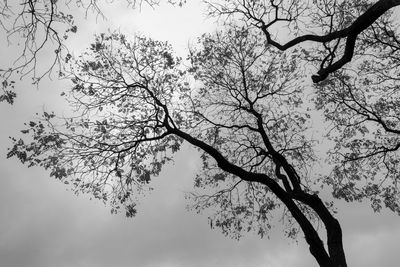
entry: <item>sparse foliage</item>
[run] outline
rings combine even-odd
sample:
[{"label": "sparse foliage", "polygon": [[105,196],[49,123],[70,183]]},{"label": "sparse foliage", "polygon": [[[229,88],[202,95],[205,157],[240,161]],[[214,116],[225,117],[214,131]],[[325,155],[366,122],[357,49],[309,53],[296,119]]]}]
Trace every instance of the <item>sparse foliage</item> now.
[{"label": "sparse foliage", "polygon": [[[340,69],[346,64],[352,60],[357,51],[357,43],[363,35],[371,31],[376,34],[370,34],[370,41],[395,38],[392,26],[391,10],[400,5],[400,0],[384,0],[374,1],[362,0],[352,1],[330,0],[296,1],[269,0],[243,1],[210,1],[210,13],[218,16],[239,17],[249,26],[258,28],[266,39],[267,43],[283,51],[306,42],[320,43],[319,47],[314,46],[309,50],[312,55],[312,60],[319,62],[318,71],[312,76],[312,80],[317,83],[326,79],[328,75]],[[289,33],[290,39],[285,38]],[[321,52],[315,53],[316,48]],[[390,42],[385,44],[390,46]]]},{"label": "sparse foliage", "polygon": [[[69,98],[80,116],[66,119],[60,126],[53,114],[44,113],[42,121],[29,123],[28,129],[23,131],[33,136],[33,142],[14,139],[14,147],[9,151],[8,156],[17,156],[22,162],[50,169],[53,176],[73,185],[76,191],[90,192],[96,197],[113,204],[113,211],[123,205],[127,208],[128,216],[135,212],[135,191],[141,192],[153,176],[159,174],[163,166],[184,140],[202,151],[203,169],[196,179],[196,186],[216,188],[217,192],[212,196],[193,195],[196,210],[216,205],[221,211],[210,219],[213,225],[222,228],[223,232],[238,238],[243,231],[256,230],[262,237],[268,231],[271,212],[283,203],[287,211],[289,226],[288,235],[293,236],[297,231],[296,221],[307,237],[311,252],[321,264],[336,261],[344,261],[340,227],[320,198],[314,193],[308,168],[313,160],[312,142],[305,133],[310,118],[303,105],[304,89],[301,83],[297,52],[281,53],[263,45],[254,33],[244,28],[231,27],[228,31],[202,37],[198,48],[193,49],[190,56],[191,66],[187,73],[180,63],[180,59],[173,56],[168,45],[139,36],[130,42],[121,34],[99,35],[88,52],[71,64],[73,86]],[[336,246],[329,248],[337,254],[328,255],[312,223],[318,216],[327,227],[329,244],[333,242]],[[190,88],[189,79],[195,79],[201,85]]]},{"label": "sparse foliage", "polygon": [[[13,85],[17,79],[27,76],[32,79],[33,84],[39,83],[45,76],[49,76],[55,71],[56,76],[61,75],[63,61],[69,61],[70,56],[68,49],[65,45],[66,41],[70,35],[78,32],[78,26],[75,22],[72,14],[72,10],[84,12],[86,17],[92,13],[97,17],[104,17],[101,6],[103,2],[98,0],[69,0],[65,1],[51,0],[20,0],[16,1],[0,0],[0,30],[7,40],[9,46],[17,46],[20,48],[15,58],[12,58],[12,65],[3,65],[6,63],[1,61],[0,70],[0,77],[2,80],[2,89],[3,93],[0,97],[0,102],[5,101],[12,104],[16,95],[13,89]],[[162,0],[125,0],[127,6],[131,8],[135,8],[145,5],[157,6]],[[166,0],[166,2],[176,5],[182,6],[186,0]],[[46,65],[37,63],[45,60],[47,60]],[[52,56],[47,56],[50,49]]]},{"label": "sparse foliage", "polygon": [[328,136],[337,144],[330,154],[330,162],[336,165],[331,175],[326,178],[326,182],[332,185],[334,189],[333,193],[336,197],[348,200],[357,200],[370,199],[372,207],[375,211],[380,211],[382,207],[386,207],[399,214],[400,210],[399,201],[400,194],[398,186],[399,176],[398,166],[399,162],[400,134],[400,97],[398,92],[400,48],[396,42],[391,47],[384,49],[366,43],[365,48],[365,54],[369,56],[368,60],[360,60],[353,64],[354,68],[338,72],[318,87],[316,100],[317,108],[322,109],[326,117],[333,124]]},{"label": "sparse foliage", "polygon": [[[347,267],[343,244],[341,226],[334,216],[333,205],[326,196],[318,193],[322,186],[331,189],[334,197],[351,201],[369,199],[374,210],[379,212],[384,206],[400,215],[399,174],[398,170],[400,141],[399,80],[399,51],[398,26],[391,12],[400,1],[271,1],[221,1],[209,4],[209,13],[225,19],[222,30],[203,35],[190,49],[188,58],[184,60],[175,56],[169,44],[139,35],[128,37],[118,32],[98,35],[85,53],[78,58],[68,57],[65,75],[71,79],[72,88],[64,93],[74,110],[74,117],[64,118],[45,112],[40,119],[28,123],[22,139],[12,138],[13,144],[7,157],[16,157],[29,166],[39,165],[49,170],[51,175],[70,185],[77,193],[84,192],[111,204],[113,214],[124,206],[127,216],[135,216],[138,196],[150,188],[151,179],[160,174],[164,165],[173,159],[173,155],[184,142],[197,148],[201,154],[202,165],[194,180],[195,191],[187,195],[197,212],[210,208],[218,210],[209,217],[210,226],[219,228],[227,235],[238,239],[245,232],[253,231],[262,236],[268,235],[274,218],[283,216],[287,236],[295,238],[300,230],[304,235],[310,251],[320,266]],[[316,154],[312,117],[319,109],[331,127],[326,134],[334,143],[328,160],[332,167],[331,173],[313,171],[314,161],[321,161]],[[305,77],[311,64],[317,64],[318,70],[312,80],[319,84],[311,85]],[[288,41],[280,38],[290,32],[294,38]],[[325,238],[321,237],[317,224],[322,224]],[[318,45],[303,45],[308,40]],[[280,31],[276,39],[273,35],[275,30]]]}]

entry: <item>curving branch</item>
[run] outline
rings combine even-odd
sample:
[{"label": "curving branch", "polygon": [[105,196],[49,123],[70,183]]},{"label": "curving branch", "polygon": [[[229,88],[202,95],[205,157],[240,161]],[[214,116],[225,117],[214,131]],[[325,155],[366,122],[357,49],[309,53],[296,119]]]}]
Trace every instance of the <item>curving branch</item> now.
[{"label": "curving branch", "polygon": [[[323,245],[323,243],[313,226],[296,204],[289,193],[284,190],[277,182],[265,174],[249,172],[230,162],[216,149],[204,142],[179,129],[171,127],[167,123],[166,127],[169,132],[178,136],[198,148],[204,151],[217,161],[218,167],[227,172],[239,177],[243,180],[251,182],[257,182],[265,185],[284,203],[298,223],[306,236],[306,240],[310,247],[310,252],[316,259],[321,266],[334,266],[331,258],[326,251]],[[325,206],[322,207],[329,213]]]},{"label": "curving branch", "polygon": [[324,35],[314,35],[310,34],[297,37],[283,45],[273,40],[268,30],[268,26],[263,23],[260,28],[266,36],[268,43],[283,51],[303,42],[310,41],[314,42],[325,43],[342,38],[347,38],[344,52],[341,58],[332,64],[331,64],[326,67],[321,67],[317,74],[312,76],[313,83],[317,83],[326,79],[330,73],[332,73],[340,69],[347,63],[351,61],[353,57],[356,41],[359,34],[367,28],[369,27],[386,12],[394,7],[400,5],[400,0],[380,0],[369,8],[360,16],[347,28]]},{"label": "curving branch", "polygon": [[[40,122],[30,122],[28,130],[23,130],[24,134],[32,134],[34,142],[28,143],[13,138],[14,144],[7,157],[17,157],[24,163],[43,166],[52,170],[52,175],[65,182],[72,178],[77,190],[84,192],[92,191],[95,196],[116,206],[123,205],[131,217],[136,213],[132,191],[146,186],[151,179],[151,175],[159,175],[163,165],[172,159],[171,155],[179,149],[180,144],[184,141],[200,150],[212,163],[203,168],[214,172],[212,183],[224,180],[227,175],[246,182],[249,186],[258,187],[261,194],[250,199],[261,200],[260,211],[251,210],[254,206],[244,205],[236,207],[245,209],[254,217],[273,209],[275,200],[287,208],[291,219],[297,222],[304,234],[311,253],[321,266],[333,267],[346,266],[340,226],[327,207],[308,187],[301,184],[300,177],[307,181],[307,173],[301,166],[307,157],[312,158],[313,154],[305,147],[309,142],[302,138],[292,137],[305,132],[306,116],[297,111],[302,96],[297,80],[298,67],[293,56],[266,50],[263,42],[245,30],[234,28],[224,35],[205,35],[202,48],[191,57],[195,75],[204,86],[196,92],[189,91],[185,83],[186,77],[180,70],[180,59],[173,57],[170,45],[139,36],[130,44],[122,34],[97,35],[90,52],[80,59],[77,70],[72,79],[73,85],[71,93],[81,115],[71,119],[65,119],[61,129],[50,122],[54,115],[43,114],[47,127]],[[325,246],[313,222],[319,216],[326,228],[328,247]],[[274,197],[273,202],[264,197],[267,193]],[[227,191],[223,190],[215,196],[221,196]],[[293,108],[284,108],[285,103]]]},{"label": "curving branch", "polygon": [[[337,40],[346,39],[343,55],[339,59],[334,62],[330,62],[327,59],[332,57],[332,54],[328,54],[322,62],[329,62],[328,66],[321,66],[317,74],[313,75],[312,79],[315,84],[326,79],[328,75],[340,69],[346,64],[352,60],[354,53],[356,42],[359,34],[375,23],[377,20],[389,10],[400,5],[400,0],[379,0],[358,17],[347,27],[339,30],[333,30],[332,20],[333,14],[328,11],[324,11],[325,15],[331,18],[329,33],[321,35],[315,34],[307,34],[299,36],[283,44],[273,39],[269,30],[271,26],[283,21],[289,23],[297,23],[298,16],[301,11],[299,6],[291,7],[294,5],[291,1],[289,8],[284,8],[282,2],[275,4],[273,0],[268,4],[263,4],[264,11],[260,12],[261,8],[250,1],[244,1],[230,8],[218,8],[213,4],[214,12],[220,15],[231,15],[236,13],[242,15],[263,32],[268,43],[278,49],[283,51],[300,44],[304,42],[313,42],[325,44],[332,41]],[[268,21],[264,19],[264,16],[268,17]],[[282,9],[283,15],[278,12]],[[273,19],[270,18],[272,15]]]}]

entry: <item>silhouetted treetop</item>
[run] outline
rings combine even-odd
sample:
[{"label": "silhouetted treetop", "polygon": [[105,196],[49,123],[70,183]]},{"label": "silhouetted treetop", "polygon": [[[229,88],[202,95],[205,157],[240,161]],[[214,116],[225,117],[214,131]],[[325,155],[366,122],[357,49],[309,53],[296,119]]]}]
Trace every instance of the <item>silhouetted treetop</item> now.
[{"label": "silhouetted treetop", "polygon": [[[20,78],[27,77],[31,79],[35,85],[48,74],[49,78],[53,72],[58,76],[62,68],[64,61],[68,61],[70,57],[66,44],[66,40],[73,34],[77,33],[80,26],[76,24],[74,17],[75,13],[85,13],[86,19],[93,19],[104,18],[103,10],[104,6],[103,1],[95,0],[71,0],[67,1],[49,0],[20,0],[16,1],[0,0],[0,30],[7,40],[9,46],[18,47],[20,48],[15,52],[16,56],[12,58],[8,66],[4,61],[0,67],[0,76],[3,80],[2,85],[3,94],[0,97],[0,102],[5,101],[12,104],[16,95],[13,89],[16,80]],[[133,9],[145,5],[156,6],[162,2],[162,0],[125,0],[126,6]],[[165,2],[181,6],[185,3],[185,0],[165,0]],[[46,60],[46,64],[42,63]]]},{"label": "silhouetted treetop", "polygon": [[[208,217],[211,226],[234,238],[239,238],[246,232],[254,231],[262,237],[266,235],[277,218],[282,218],[286,236],[293,237],[302,232],[312,254],[321,267],[347,267],[340,222],[334,217],[334,206],[331,197],[351,201],[369,201],[376,212],[385,207],[400,215],[399,167],[400,129],[400,106],[399,87],[400,51],[399,30],[393,8],[400,2],[384,0],[376,1],[207,1],[210,13],[223,19],[214,33],[204,34],[188,50],[186,59],[176,57],[170,44],[141,35],[128,36],[116,31],[99,34],[79,58],[67,53],[61,61],[60,51],[66,51],[59,31],[52,28],[59,1],[26,1],[22,7],[27,9],[21,14],[33,14],[31,18],[45,28],[46,36],[55,40],[59,48],[54,62],[62,64],[62,77],[70,79],[70,87],[63,93],[73,111],[71,116],[59,116],[51,112],[44,112],[41,117],[26,124],[23,138],[12,138],[13,145],[6,156],[15,157],[29,166],[40,166],[50,171],[50,175],[70,185],[76,193],[89,193],[112,206],[112,214],[124,208],[127,216],[134,216],[140,196],[151,188],[151,180],[162,173],[163,166],[173,160],[174,154],[185,144],[199,151],[201,165],[194,179],[194,192],[187,195],[197,212],[207,209],[213,213]],[[37,33],[29,31],[29,23],[21,27],[21,33],[28,31],[26,46],[31,56],[14,69],[6,71],[2,89],[14,85],[9,78],[14,71],[35,71],[36,54],[42,47],[33,44]],[[68,33],[76,31],[72,18],[67,15],[59,20]],[[306,77],[315,66],[318,70],[311,83]],[[89,1],[85,7],[96,9],[98,1]],[[12,102],[13,96],[0,99]],[[145,1],[153,6],[159,2]],[[39,42],[44,47],[48,39]]]},{"label": "silhouetted treetop", "polygon": [[391,16],[393,8],[400,6],[400,0],[388,0],[370,1],[366,0],[350,1],[325,0],[309,1],[294,1],[258,0],[256,1],[207,1],[210,5],[210,11],[212,15],[233,17],[235,19],[241,19],[250,27],[256,27],[262,32],[268,44],[273,46],[280,50],[286,50],[292,47],[297,46],[304,42],[320,43],[320,53],[315,54],[315,46],[309,49],[312,59],[319,62],[319,70],[312,77],[313,82],[317,83],[326,79],[328,75],[340,69],[353,59],[357,49],[359,39],[368,34],[371,43],[379,42],[381,46],[399,46],[399,42],[396,36],[398,32],[398,25],[393,24],[395,16]]},{"label": "silhouetted treetop", "polygon": [[[123,34],[99,35],[88,51],[79,58],[70,60],[72,87],[68,97],[76,113],[73,117],[62,119],[46,112],[38,122],[31,121],[23,132],[32,136],[34,141],[13,139],[14,145],[7,157],[15,156],[30,166],[39,165],[50,170],[52,176],[72,185],[76,192],[88,192],[112,205],[114,212],[124,205],[128,216],[134,216],[137,197],[147,186],[152,176],[158,176],[163,165],[169,161],[184,141],[199,149],[202,154],[203,167],[195,181],[195,186],[202,188],[209,187],[217,191],[211,195],[192,194],[196,210],[216,206],[220,211],[210,218],[211,225],[222,228],[224,233],[239,237],[243,232],[253,230],[264,236],[270,227],[270,220],[274,210],[283,204],[288,211],[281,211],[287,219],[287,235],[294,237],[300,228],[305,233],[312,253],[321,264],[334,261],[344,261],[340,226],[330,213],[330,208],[315,193],[313,186],[314,177],[310,171],[314,157],[311,136],[306,134],[310,121],[309,113],[303,100],[305,91],[301,82],[301,63],[296,51],[283,53],[265,46],[255,32],[239,27],[230,27],[227,31],[203,36],[198,46],[193,48],[188,59],[191,63],[188,71],[173,54],[168,44],[137,36],[130,42]],[[327,228],[328,239],[335,244],[330,247],[332,256],[326,251],[313,223],[320,219]]]}]

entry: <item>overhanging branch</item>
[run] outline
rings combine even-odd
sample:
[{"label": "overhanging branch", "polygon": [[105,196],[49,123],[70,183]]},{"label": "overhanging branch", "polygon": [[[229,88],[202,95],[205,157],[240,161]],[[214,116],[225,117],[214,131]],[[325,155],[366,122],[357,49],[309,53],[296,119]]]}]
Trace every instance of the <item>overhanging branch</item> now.
[{"label": "overhanging branch", "polygon": [[390,9],[399,5],[400,5],[400,0],[380,0],[370,7],[349,26],[347,28],[340,30],[331,32],[325,35],[318,35],[310,34],[299,36],[284,44],[280,44],[278,41],[273,40],[268,30],[268,24],[261,20],[251,16],[251,14],[247,14],[251,18],[262,24],[259,27],[265,35],[268,43],[269,44],[283,51],[304,42],[309,41],[321,43],[326,43],[341,38],[347,38],[344,54],[340,59],[326,67],[321,67],[317,74],[312,76],[313,83],[317,83],[326,79],[329,74],[338,70],[352,60],[354,50],[356,41],[359,34],[374,23],[375,21]]}]

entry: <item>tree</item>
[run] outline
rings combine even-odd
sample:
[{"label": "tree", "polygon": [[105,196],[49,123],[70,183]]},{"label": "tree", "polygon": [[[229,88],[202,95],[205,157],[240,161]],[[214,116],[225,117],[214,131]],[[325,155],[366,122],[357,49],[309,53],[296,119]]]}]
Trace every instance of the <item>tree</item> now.
[{"label": "tree", "polygon": [[[16,95],[13,89],[15,85],[15,79],[19,78],[28,77],[32,78],[33,84],[38,84],[44,77],[49,76],[55,71],[59,76],[62,69],[62,62],[69,59],[70,55],[65,44],[70,35],[76,33],[78,28],[71,13],[71,9],[84,9],[86,18],[89,13],[94,13],[98,17],[104,17],[100,6],[102,1],[94,0],[82,0],[68,1],[61,3],[56,0],[28,0],[14,1],[11,3],[7,0],[2,0],[0,3],[0,29],[4,31],[5,36],[9,45],[17,45],[21,47],[19,52],[11,66],[0,66],[0,73],[2,80],[2,89],[3,93],[0,97],[0,102],[6,101],[11,105],[14,101]],[[159,4],[161,0],[126,0],[127,5],[133,9],[144,4],[154,6]],[[46,54],[50,48],[54,53],[48,65],[38,69],[38,63],[44,57],[48,57]],[[168,3],[181,6],[186,0],[167,0]]]},{"label": "tree", "polygon": [[[312,76],[313,82],[317,83],[326,79],[328,75],[340,69],[347,63],[352,60],[356,49],[356,42],[367,32],[371,30],[375,32],[371,39],[376,38],[378,42],[384,38],[391,38],[398,42],[389,20],[390,10],[399,5],[400,1],[385,0],[373,1],[341,1],[319,0],[310,2],[292,1],[225,1],[221,4],[217,2],[211,2],[211,13],[218,15],[239,15],[246,22],[261,30],[269,44],[283,51],[304,42],[314,42],[323,44],[325,51],[322,57],[317,74]],[[272,32],[279,23],[280,32],[285,25],[289,30],[294,32],[294,38],[282,44],[271,36]]]},{"label": "tree", "polygon": [[[379,34],[373,35],[373,39],[381,40],[385,36],[397,40],[391,25],[387,20],[393,8],[400,5],[400,1],[390,0],[369,1],[365,0],[352,1],[320,0],[311,2],[263,0],[258,1],[206,1],[210,6],[210,14],[221,16],[237,16],[248,24],[261,30],[269,44],[281,50],[285,50],[306,42],[314,42],[322,44],[325,51],[317,54],[313,59],[320,62],[319,70],[311,79],[316,83],[322,81],[330,74],[340,69],[347,63],[353,59],[356,47],[356,42],[370,29],[380,30]],[[24,39],[21,51],[15,61],[13,66],[1,66],[2,78],[6,81],[2,87],[4,93],[0,100],[12,103],[15,95],[12,89],[13,85],[9,80],[15,73],[19,76],[25,76],[31,74],[34,83],[38,83],[43,77],[50,74],[54,67],[60,64],[68,55],[67,49],[65,42],[71,33],[76,33],[78,28],[71,13],[71,8],[83,8],[87,14],[92,11],[99,16],[103,16],[98,0],[82,0],[70,1],[61,4],[57,1],[42,0],[38,1],[22,0],[19,4],[3,0],[0,4],[0,23],[11,45],[18,38]],[[53,60],[45,71],[37,71],[37,63],[41,53],[49,44],[54,50]],[[277,28],[287,27],[293,34],[294,38],[287,42],[282,44],[279,39],[274,39],[272,35]],[[159,4],[161,0],[126,0],[127,5],[134,8],[144,4],[155,6]],[[187,1],[183,0],[166,0],[171,4],[181,6]],[[387,45],[385,41],[381,44]]]},{"label": "tree", "polygon": [[[373,52],[374,57],[366,61],[361,61],[357,69],[357,78],[352,77],[353,73],[340,72],[336,74],[318,89],[316,101],[317,107],[323,110],[327,119],[332,122],[333,126],[329,134],[335,143],[335,147],[331,152],[330,158],[332,163],[336,164],[332,174],[329,178],[330,182],[333,186],[333,193],[336,197],[348,200],[360,200],[369,197],[374,211],[379,211],[384,206],[400,215],[398,180],[400,175],[398,170],[400,141],[399,115],[398,75],[399,51],[382,50]],[[362,187],[358,187],[359,181],[366,181]]]},{"label": "tree", "polygon": [[[236,4],[210,5],[211,13],[221,15],[227,14],[240,22],[223,24],[225,29],[211,35],[203,35],[188,57],[190,64],[175,56],[168,44],[137,35],[132,40],[120,33],[98,35],[88,51],[78,59],[68,58],[69,69],[64,74],[71,78],[73,86],[66,94],[77,113],[71,118],[59,118],[55,114],[45,112],[40,120],[29,122],[23,133],[31,135],[31,140],[16,139],[7,157],[15,156],[29,166],[38,165],[50,170],[52,176],[72,185],[76,192],[87,192],[111,204],[113,213],[125,206],[127,216],[136,215],[136,199],[149,185],[152,176],[159,175],[164,164],[173,159],[173,155],[184,141],[199,149],[203,163],[202,170],[195,179],[195,186],[203,189],[204,194],[190,194],[196,210],[214,206],[220,211],[210,218],[211,227],[220,227],[224,233],[238,238],[244,232],[254,230],[262,236],[268,233],[271,218],[283,211],[287,219],[287,235],[293,237],[301,229],[313,255],[320,266],[347,266],[343,247],[341,226],[333,215],[332,203],[321,200],[326,197],[318,192],[321,186],[332,188],[333,195],[348,201],[370,199],[374,210],[380,210],[383,205],[399,214],[398,172],[399,118],[397,89],[399,43],[396,37],[396,29],[388,14],[377,16],[378,20],[369,28],[364,27],[359,32],[339,29],[352,29],[358,20],[346,12],[357,11],[360,18],[375,10],[379,3],[396,5],[396,1],[379,1],[374,5],[359,1],[353,3],[316,1],[312,19],[305,20],[305,7],[295,2],[286,7],[287,2],[263,1],[244,1]],[[325,44],[321,51],[314,47],[293,47],[308,39],[320,42],[317,37],[304,37],[293,43],[290,49],[281,49],[270,37],[269,27],[279,22],[282,8],[289,26],[312,23],[331,32],[347,32],[347,41],[343,45],[341,38],[325,37],[336,44]],[[315,94],[316,109],[322,109],[333,127],[329,134],[335,144],[331,154],[332,173],[319,177],[311,171],[314,162],[319,160],[315,153],[311,125],[312,103],[304,102],[305,94]],[[335,53],[346,50],[350,39],[358,38],[357,55],[350,64],[335,69],[318,84],[315,91],[302,78],[308,61],[318,60],[322,61],[319,74],[335,65]],[[316,227],[317,222],[323,222],[326,237],[321,237]],[[331,22],[326,25],[324,15],[331,14],[328,18]]]}]

